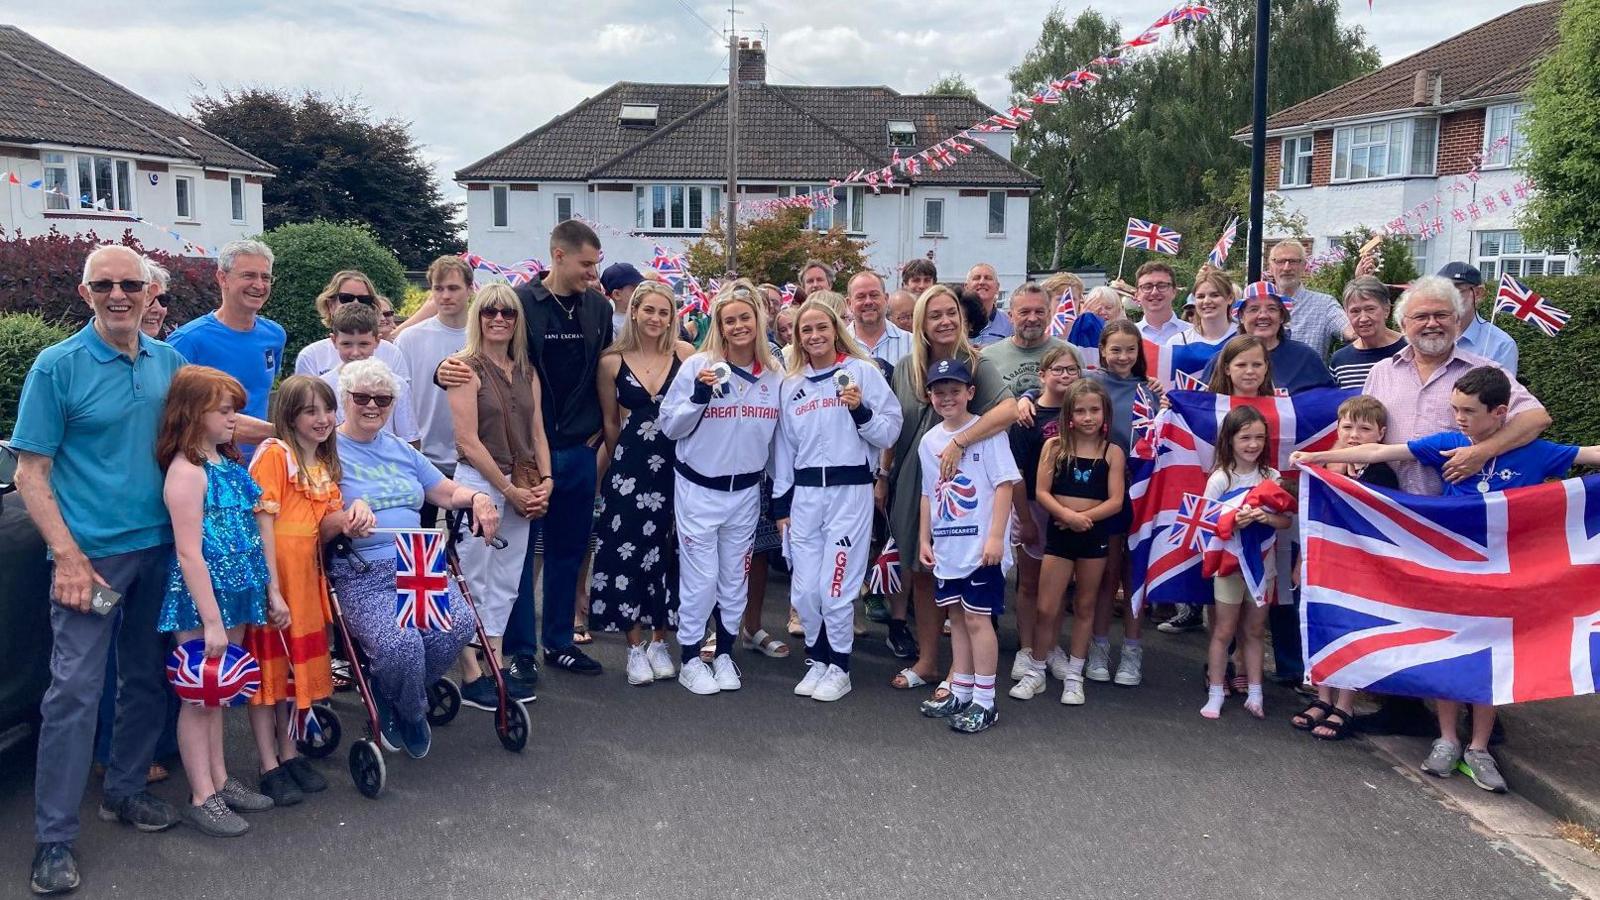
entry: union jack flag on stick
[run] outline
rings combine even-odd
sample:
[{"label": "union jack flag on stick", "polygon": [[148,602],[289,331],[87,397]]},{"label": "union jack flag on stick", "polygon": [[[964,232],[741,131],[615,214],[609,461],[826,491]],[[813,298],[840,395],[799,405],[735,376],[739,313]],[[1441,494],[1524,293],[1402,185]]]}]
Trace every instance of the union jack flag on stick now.
[{"label": "union jack flag on stick", "polygon": [[1236,238],[1239,219],[1236,215],[1230,221],[1208,255],[1208,262],[1214,267],[1220,269],[1224,267],[1231,251],[1231,247]]},{"label": "union jack flag on stick", "polygon": [[1503,273],[1501,278],[1496,298],[1495,311],[1505,311],[1517,318],[1532,325],[1552,337],[1563,328],[1570,318],[1570,314],[1553,306],[1547,300],[1507,273]]},{"label": "union jack flag on stick", "polygon": [[1140,249],[1176,256],[1180,251],[1182,237],[1180,233],[1156,223],[1129,217],[1125,236],[1125,247]]},{"label": "union jack flag on stick", "polygon": [[1049,328],[1049,336],[1065,340],[1070,333],[1078,314],[1077,301],[1074,291],[1069,286],[1061,296],[1056,305]]},{"label": "union jack flag on stick", "polygon": [[428,631],[432,630],[449,631],[452,624],[443,532],[435,530],[400,530],[395,532],[395,548],[396,620],[399,627]]}]

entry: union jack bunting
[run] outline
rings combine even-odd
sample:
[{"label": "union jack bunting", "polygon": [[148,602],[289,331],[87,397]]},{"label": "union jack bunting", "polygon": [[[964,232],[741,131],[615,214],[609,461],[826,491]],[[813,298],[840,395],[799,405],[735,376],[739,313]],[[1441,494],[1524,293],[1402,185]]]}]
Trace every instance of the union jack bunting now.
[{"label": "union jack bunting", "polygon": [[1063,293],[1057,303],[1049,327],[1049,336],[1065,340],[1070,333],[1078,314],[1078,306],[1075,293],[1070,286]]},{"label": "union jack bunting", "polygon": [[1303,545],[1301,621],[1310,675],[1316,683],[1381,693],[1502,704],[1594,693],[1600,658],[1600,596],[1592,588],[1600,577],[1600,475],[1477,495],[1422,497],[1380,489],[1310,466],[1301,482],[1300,509]]},{"label": "union jack bunting", "polygon": [[1211,15],[1212,11],[1209,7],[1198,4],[1191,4],[1174,10],[1170,13],[1172,17],[1171,22],[1174,24],[1185,21],[1199,22]]},{"label": "union jack bunting", "polygon": [[443,533],[430,530],[408,530],[395,533],[396,622],[400,628],[414,628],[420,631],[449,631],[452,625]]},{"label": "union jack bunting", "polygon": [[891,536],[885,544],[880,554],[874,563],[870,573],[868,589],[869,593],[885,596],[898,595],[902,586],[902,569],[899,549]]},{"label": "union jack bunting", "polygon": [[1503,272],[1496,297],[1495,311],[1507,311],[1517,318],[1537,328],[1548,336],[1553,336],[1564,327],[1570,318],[1570,314],[1557,308],[1508,273]]},{"label": "union jack bunting", "polygon": [[1125,231],[1125,246],[1142,249],[1174,256],[1178,254],[1182,238],[1181,234],[1156,223],[1130,217]]},{"label": "union jack bunting", "polygon": [[1208,255],[1208,262],[1215,268],[1223,268],[1231,251],[1231,247],[1236,238],[1239,219],[1236,215],[1230,221]]}]

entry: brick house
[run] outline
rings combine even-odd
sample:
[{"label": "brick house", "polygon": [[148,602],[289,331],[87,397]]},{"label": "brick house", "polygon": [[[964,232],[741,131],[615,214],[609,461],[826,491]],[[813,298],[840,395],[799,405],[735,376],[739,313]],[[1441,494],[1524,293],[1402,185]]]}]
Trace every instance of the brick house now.
[{"label": "brick house", "polygon": [[[675,252],[699,237],[714,217],[725,210],[728,87],[723,85],[618,83],[505,147],[454,173],[467,190],[468,242],[472,251],[499,263],[546,255],[549,229],[576,214],[633,235],[600,232],[608,260],[645,264],[656,242]],[[886,166],[897,149],[907,157],[991,115],[995,110],[964,97],[903,95],[887,87],[817,87],[768,84],[765,50],[757,40],[739,54],[739,197],[755,201],[826,190],[829,179]],[[868,242],[868,264],[891,277],[905,261],[932,253],[944,279],[959,279],[977,261],[994,263],[1007,291],[1026,279],[1029,201],[1040,186],[1038,178],[1009,161],[1012,133],[972,135],[973,152],[947,168],[899,180],[901,186],[876,192],[859,184],[834,189],[837,206],[814,211],[810,224],[819,229],[840,223],[852,237]]]},{"label": "brick house", "polygon": [[[1561,0],[1526,4],[1374,72],[1271,115],[1268,120],[1266,186],[1284,199],[1286,212],[1305,215],[1308,234],[1266,234],[1267,242],[1295,236],[1321,253],[1342,235],[1362,226],[1378,228],[1426,205],[1426,213],[1408,217],[1409,240],[1419,271],[1432,273],[1449,261],[1466,260],[1480,267],[1488,280],[1505,270],[1514,275],[1574,273],[1578,260],[1569,248],[1544,249],[1527,246],[1515,226],[1521,170],[1523,97],[1539,61],[1556,42]],[[1443,227],[1418,234],[1421,225],[1436,222]],[[1472,181],[1476,156],[1484,155]],[[1235,136],[1248,142],[1248,129]]]}]

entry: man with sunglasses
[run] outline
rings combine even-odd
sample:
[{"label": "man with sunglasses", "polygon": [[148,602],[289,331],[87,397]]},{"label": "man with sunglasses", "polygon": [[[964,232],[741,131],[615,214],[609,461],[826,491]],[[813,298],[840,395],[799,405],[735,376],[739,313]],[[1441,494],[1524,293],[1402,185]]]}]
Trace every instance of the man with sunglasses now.
[{"label": "man with sunglasses", "polygon": [[273,250],[259,240],[238,240],[227,243],[218,253],[216,277],[221,296],[220,307],[177,328],[167,341],[191,364],[211,366],[229,374],[240,382],[246,393],[246,402],[239,418],[234,437],[247,460],[254,444],[272,435],[272,425],[267,421],[269,396],[281,365],[287,334],[279,324],[258,314],[272,292]]}]

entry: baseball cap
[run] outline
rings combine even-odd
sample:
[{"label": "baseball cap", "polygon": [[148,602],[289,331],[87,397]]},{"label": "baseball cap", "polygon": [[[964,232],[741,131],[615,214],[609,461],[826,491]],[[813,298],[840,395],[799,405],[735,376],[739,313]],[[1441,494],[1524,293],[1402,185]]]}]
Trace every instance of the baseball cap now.
[{"label": "baseball cap", "polygon": [[1437,275],[1457,283],[1476,287],[1482,285],[1482,276],[1480,270],[1464,262],[1450,262],[1439,271]]},{"label": "baseball cap", "polygon": [[630,263],[620,262],[607,267],[600,277],[600,281],[603,291],[608,295],[616,291],[642,283],[645,279],[636,267]]},{"label": "baseball cap", "polygon": [[974,382],[972,376],[967,366],[963,362],[953,359],[946,359],[932,365],[928,370],[924,386],[930,388],[936,383],[942,381],[956,381],[962,384],[970,385]]}]

